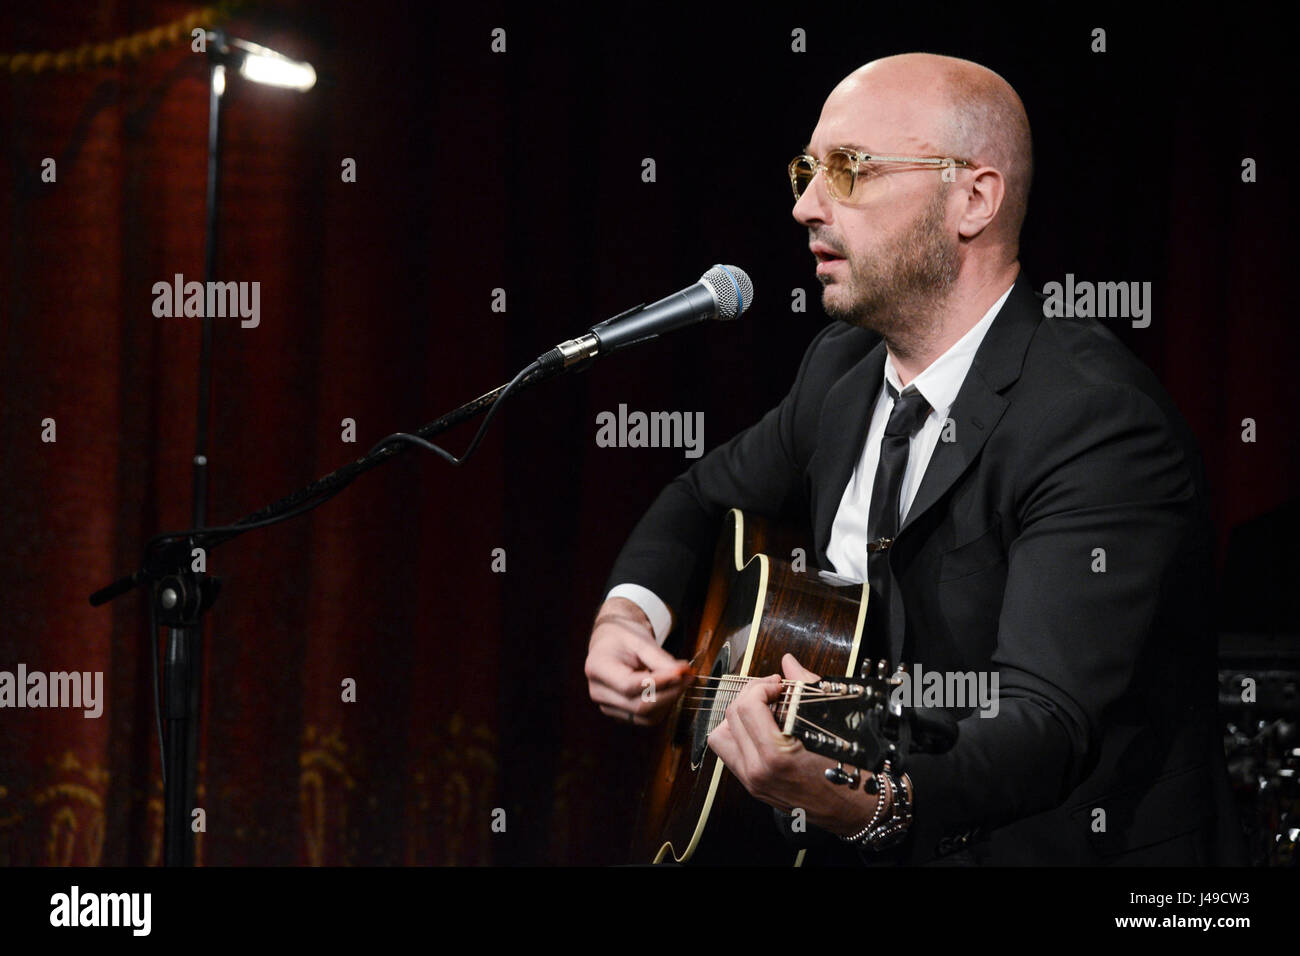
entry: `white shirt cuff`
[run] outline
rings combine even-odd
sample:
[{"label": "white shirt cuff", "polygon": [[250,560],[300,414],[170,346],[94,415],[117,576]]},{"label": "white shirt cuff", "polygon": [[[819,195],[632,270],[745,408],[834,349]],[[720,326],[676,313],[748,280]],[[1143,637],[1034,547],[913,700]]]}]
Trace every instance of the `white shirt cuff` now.
[{"label": "white shirt cuff", "polygon": [[616,585],[606,596],[606,600],[613,598],[625,598],[640,607],[650,622],[658,643],[662,646],[666,637],[671,630],[673,621],[672,612],[662,600],[650,590],[642,586],[630,583]]}]

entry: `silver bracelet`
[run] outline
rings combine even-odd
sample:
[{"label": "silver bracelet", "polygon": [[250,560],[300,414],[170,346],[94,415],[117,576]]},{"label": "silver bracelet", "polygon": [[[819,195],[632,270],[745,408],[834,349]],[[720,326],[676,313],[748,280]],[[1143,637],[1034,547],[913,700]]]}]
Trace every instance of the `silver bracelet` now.
[{"label": "silver bracelet", "polygon": [[[879,794],[873,816],[866,826],[853,835],[840,838],[847,843],[862,846],[866,846],[865,840],[879,824],[882,818],[887,804],[886,795],[883,787]],[[886,787],[890,788],[892,799],[892,782],[883,774],[878,778],[884,781]]]},{"label": "silver bracelet", "polygon": [[895,797],[891,802],[891,816],[875,830],[862,838],[862,845],[875,850],[882,850],[901,843],[910,828],[912,821],[912,801],[910,791],[910,778],[903,774],[895,780],[886,763],[885,777],[890,780],[891,792]]}]

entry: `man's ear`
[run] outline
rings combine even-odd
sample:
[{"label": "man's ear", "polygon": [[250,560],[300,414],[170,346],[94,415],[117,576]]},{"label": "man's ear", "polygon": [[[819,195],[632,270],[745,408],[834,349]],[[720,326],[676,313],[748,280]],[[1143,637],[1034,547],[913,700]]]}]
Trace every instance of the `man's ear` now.
[{"label": "man's ear", "polygon": [[997,216],[1005,196],[1006,188],[1004,177],[996,168],[984,166],[973,170],[964,190],[966,203],[958,223],[959,236],[964,239],[973,239],[983,232]]}]

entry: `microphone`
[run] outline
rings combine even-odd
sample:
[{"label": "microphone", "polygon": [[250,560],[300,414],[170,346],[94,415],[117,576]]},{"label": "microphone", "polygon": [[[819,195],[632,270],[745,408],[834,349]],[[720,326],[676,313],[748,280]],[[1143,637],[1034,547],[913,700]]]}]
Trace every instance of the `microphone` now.
[{"label": "microphone", "polygon": [[753,285],[748,275],[738,267],[718,264],[712,267],[694,284],[647,306],[639,306],[594,326],[584,335],[561,343],[536,361],[545,372],[567,367],[650,339],[667,332],[710,319],[733,320],[749,308],[753,298]]}]

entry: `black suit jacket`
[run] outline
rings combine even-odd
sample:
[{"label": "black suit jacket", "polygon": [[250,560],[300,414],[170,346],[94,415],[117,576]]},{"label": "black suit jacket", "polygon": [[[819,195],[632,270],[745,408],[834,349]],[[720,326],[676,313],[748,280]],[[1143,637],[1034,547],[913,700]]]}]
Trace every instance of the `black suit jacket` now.
[{"label": "black suit jacket", "polygon": [[[963,862],[1026,863],[1243,863],[1240,833],[1231,807],[1217,722],[1212,600],[1212,535],[1197,443],[1154,376],[1096,320],[1047,318],[1023,274],[986,334],[951,410],[956,441],[938,443],[888,558],[904,613],[896,618],[889,659],[940,671],[997,671],[1000,683],[999,713],[993,718],[962,710],[958,743],[947,755],[913,755],[908,766],[915,786],[915,821],[906,845],[889,858],[915,864],[954,854]],[[711,452],[666,487],[640,521],[614,564],[608,583],[643,584],[679,611],[708,566],[720,516],[730,507],[809,521],[823,568],[834,514],[861,453],[887,354],[877,335],[836,321],[812,340],[788,396],[753,426]]]}]

